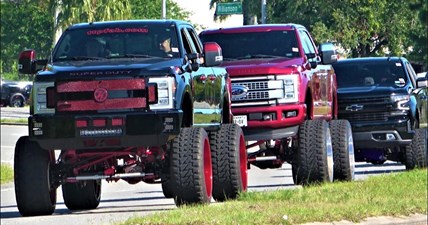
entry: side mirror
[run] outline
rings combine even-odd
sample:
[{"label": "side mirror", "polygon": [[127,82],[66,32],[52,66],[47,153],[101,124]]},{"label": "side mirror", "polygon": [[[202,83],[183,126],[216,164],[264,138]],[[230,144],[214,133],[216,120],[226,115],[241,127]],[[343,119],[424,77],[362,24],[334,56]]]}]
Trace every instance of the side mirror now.
[{"label": "side mirror", "polygon": [[419,88],[428,87],[428,78],[424,77],[419,77],[421,78],[417,78],[416,83],[417,88]]},{"label": "side mirror", "polygon": [[36,71],[36,61],[35,63],[36,54],[35,50],[26,50],[22,52],[21,52],[19,56],[18,65],[18,69],[19,73],[24,74],[34,74]]},{"label": "side mirror", "polygon": [[183,69],[188,72],[197,71],[199,68],[199,63],[200,65],[199,59],[202,56],[198,53],[190,53],[186,54],[185,58],[188,63],[186,67]]},{"label": "side mirror", "polygon": [[222,50],[220,46],[215,42],[207,42],[205,43],[204,44],[204,58],[205,66],[209,67],[214,66],[220,65],[223,61]]},{"label": "side mirror", "polygon": [[319,50],[321,56],[321,60],[322,64],[331,64],[337,62],[337,55],[336,50],[333,44],[331,43],[324,43],[320,45]]}]

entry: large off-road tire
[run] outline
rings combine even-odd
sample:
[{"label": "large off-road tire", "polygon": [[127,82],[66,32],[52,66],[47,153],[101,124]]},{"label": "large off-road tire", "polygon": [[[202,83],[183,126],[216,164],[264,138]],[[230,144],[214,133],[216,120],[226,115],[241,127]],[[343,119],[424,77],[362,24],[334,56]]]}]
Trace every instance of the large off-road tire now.
[{"label": "large off-road tire", "polygon": [[350,123],[346,120],[332,120],[330,123],[330,127],[332,139],[333,154],[334,164],[334,173],[333,171],[335,181],[353,181],[355,177],[355,164],[354,149],[352,131]]},{"label": "large off-road tire", "polygon": [[415,168],[423,168],[427,167],[427,130],[425,129],[416,129],[415,132],[414,136],[410,145],[406,146],[405,151],[405,158],[404,163],[406,167],[406,170],[411,170]]},{"label": "large off-road tire", "polygon": [[73,210],[86,210],[93,209],[97,208],[100,202],[101,196],[101,180],[89,180],[87,181],[82,181],[74,183],[66,183],[62,185],[62,190],[64,202],[68,209]]},{"label": "large off-road tire", "polygon": [[29,141],[28,136],[24,136],[18,139],[15,149],[14,164],[14,176],[15,192],[18,210],[22,216],[27,216],[50,215],[54,212],[56,205],[56,189],[50,179],[50,171],[51,165],[55,163],[54,152],[42,149],[37,143]]},{"label": "large off-road tire", "polygon": [[177,206],[185,204],[202,203],[208,203],[211,201],[212,193],[212,166],[210,146],[209,142],[208,135],[204,129],[191,127],[193,128],[182,128],[180,134],[171,142],[171,179],[174,190],[175,202]]},{"label": "large off-road tire", "polygon": [[173,198],[174,196],[174,191],[173,193],[174,188],[171,180],[171,169],[170,164],[171,166],[170,157],[168,157],[164,160],[167,160],[167,164],[166,162],[164,169],[163,167],[163,172],[161,175],[161,185],[163,193],[166,199],[167,198]]},{"label": "large off-road tire", "polygon": [[307,120],[300,126],[299,130],[298,147],[294,153],[292,163],[292,171],[294,183],[297,185],[306,185],[327,182],[332,182],[333,178],[333,155],[330,130],[327,122],[323,120]]},{"label": "large off-road tire", "polygon": [[247,188],[247,155],[244,136],[241,128],[235,124],[223,124],[219,131],[210,133],[210,139],[212,160],[213,180],[213,198],[217,201],[224,201],[228,199],[236,199],[241,192],[245,192]]},{"label": "large off-road tire", "polygon": [[174,196],[173,188],[172,183],[170,180],[170,178],[165,179],[161,180],[161,185],[163,193],[165,198],[173,198]]}]

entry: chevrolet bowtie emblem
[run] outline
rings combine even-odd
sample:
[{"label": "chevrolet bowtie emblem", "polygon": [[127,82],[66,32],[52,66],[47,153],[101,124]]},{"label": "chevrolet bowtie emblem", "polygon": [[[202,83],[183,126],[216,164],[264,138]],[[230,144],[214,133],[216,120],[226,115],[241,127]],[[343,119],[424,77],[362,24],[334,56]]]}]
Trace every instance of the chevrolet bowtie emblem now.
[{"label": "chevrolet bowtie emblem", "polygon": [[349,111],[358,111],[362,110],[364,106],[363,105],[359,105],[355,104],[355,105],[346,106],[346,110]]}]

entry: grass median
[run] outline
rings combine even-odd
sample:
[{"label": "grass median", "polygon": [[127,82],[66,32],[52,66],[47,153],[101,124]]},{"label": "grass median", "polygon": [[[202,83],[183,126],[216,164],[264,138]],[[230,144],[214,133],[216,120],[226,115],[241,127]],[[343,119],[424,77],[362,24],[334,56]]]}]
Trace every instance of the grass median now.
[{"label": "grass median", "polygon": [[13,171],[12,167],[8,164],[1,163],[1,171],[0,184],[3,184],[8,183],[13,181]]},{"label": "grass median", "polygon": [[2,118],[0,119],[1,124],[9,124],[26,125],[28,121],[28,118]]},{"label": "grass median", "polygon": [[333,183],[290,190],[279,190],[272,192],[253,192],[243,193],[238,200],[230,201],[208,205],[187,206],[166,212],[157,213],[144,217],[134,217],[117,224],[126,225],[146,224],[150,225],[155,224],[296,224],[312,222],[328,222],[346,220],[357,222],[365,218],[375,216],[405,216],[416,213],[427,214],[427,169],[410,171],[369,177],[368,179],[361,181]]}]

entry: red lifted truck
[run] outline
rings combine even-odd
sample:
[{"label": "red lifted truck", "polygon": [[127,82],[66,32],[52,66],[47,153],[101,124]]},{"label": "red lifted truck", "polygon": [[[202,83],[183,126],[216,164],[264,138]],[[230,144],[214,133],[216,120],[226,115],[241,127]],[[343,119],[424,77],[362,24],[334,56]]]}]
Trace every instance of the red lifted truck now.
[{"label": "red lifted truck", "polygon": [[133,185],[141,181],[148,183],[161,183],[165,197],[174,198],[177,205],[189,203],[209,203],[212,197],[218,201],[234,198],[247,188],[247,164],[245,142],[241,128],[232,122],[230,103],[230,80],[225,68],[217,67],[222,61],[221,47],[214,42],[202,44],[192,26],[187,22],[172,20],[136,20],[86,23],[73,25],[64,32],[48,60],[36,60],[34,49],[22,52],[19,59],[20,73],[35,74],[29,120],[29,136],[21,137],[16,144],[14,165],[16,198],[19,211],[24,216],[52,214],[55,209],[57,188],[61,186],[65,205],[71,210],[94,209],[100,204],[101,180],[114,181],[121,179]]},{"label": "red lifted truck", "polygon": [[234,122],[243,127],[246,141],[254,141],[246,148],[259,147],[256,151],[248,151],[248,159],[250,163],[262,169],[271,168],[279,168],[285,161],[292,165],[293,180],[297,184],[308,184],[316,182],[328,181],[337,180],[352,180],[354,176],[354,152],[351,128],[349,122],[345,120],[334,120],[337,116],[337,109],[336,80],[334,72],[330,64],[337,61],[337,57],[334,46],[330,43],[324,43],[317,49],[310,34],[303,26],[295,24],[269,24],[207,30],[200,33],[200,37],[203,42],[216,42],[222,47],[224,59],[222,66],[225,66],[232,79],[232,110]]}]

